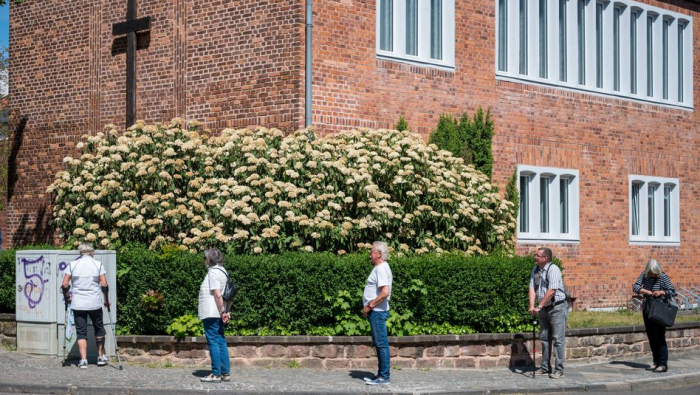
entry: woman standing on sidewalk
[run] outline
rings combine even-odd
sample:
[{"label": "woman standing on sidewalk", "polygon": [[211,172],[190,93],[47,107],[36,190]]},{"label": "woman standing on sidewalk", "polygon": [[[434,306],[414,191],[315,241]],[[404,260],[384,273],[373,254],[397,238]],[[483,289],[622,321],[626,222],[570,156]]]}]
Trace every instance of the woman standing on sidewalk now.
[{"label": "woman standing on sidewalk", "polygon": [[228,350],[225,337],[225,324],[230,320],[229,303],[225,302],[222,295],[227,283],[227,275],[224,265],[224,255],[217,249],[207,249],[204,254],[207,273],[200,287],[198,303],[198,317],[202,321],[212,364],[212,373],[200,380],[204,382],[230,382],[230,364]]},{"label": "woman standing on sidewalk", "polygon": [[648,369],[654,372],[661,373],[668,371],[668,349],[665,337],[666,331],[666,326],[649,319],[648,316],[652,298],[657,298],[667,294],[669,298],[675,298],[675,289],[669,278],[662,270],[661,266],[655,259],[651,259],[633,286],[633,290],[638,294],[644,296],[643,315],[646,333],[648,338],[653,357],[653,366]]},{"label": "woman standing on sidewalk", "polygon": [[[71,303],[76,326],[77,340],[80,356],[79,368],[84,369],[88,368],[87,353],[87,320],[89,316],[95,330],[95,339],[98,351],[97,366],[105,366],[110,359],[104,353],[104,342],[106,333],[103,323],[103,316],[102,305],[108,306],[108,302],[103,299],[103,293],[108,293],[108,287],[105,270],[101,262],[94,259],[94,247],[88,243],[81,243],[78,248],[81,257],[68,265],[65,270],[62,285],[62,290],[66,303]],[[68,292],[72,283],[72,292]]]}]

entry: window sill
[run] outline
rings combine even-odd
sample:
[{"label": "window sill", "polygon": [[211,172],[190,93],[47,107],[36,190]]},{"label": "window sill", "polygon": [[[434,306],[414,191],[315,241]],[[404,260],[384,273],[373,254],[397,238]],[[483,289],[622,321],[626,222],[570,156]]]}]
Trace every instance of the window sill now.
[{"label": "window sill", "polygon": [[497,80],[519,83],[537,86],[541,86],[573,92],[577,92],[583,94],[588,94],[603,97],[611,98],[639,103],[643,104],[652,105],[687,111],[693,111],[695,106],[684,104],[660,100],[646,99],[642,96],[628,96],[615,91],[610,91],[597,88],[592,88],[577,84],[565,83],[560,84],[544,79],[533,79],[512,75],[497,71],[495,76]]},{"label": "window sill", "polygon": [[404,58],[396,56],[392,56],[380,54],[376,54],[376,58],[379,60],[395,62],[421,67],[428,68],[438,69],[438,70],[454,72],[456,67],[447,65],[440,63],[434,63]]},{"label": "window sill", "polygon": [[578,238],[574,239],[570,238],[569,239],[555,238],[524,238],[518,237],[517,244],[580,244],[580,240]]},{"label": "window sill", "polygon": [[681,243],[678,241],[670,241],[650,240],[629,240],[629,245],[650,246],[675,247],[679,247]]}]

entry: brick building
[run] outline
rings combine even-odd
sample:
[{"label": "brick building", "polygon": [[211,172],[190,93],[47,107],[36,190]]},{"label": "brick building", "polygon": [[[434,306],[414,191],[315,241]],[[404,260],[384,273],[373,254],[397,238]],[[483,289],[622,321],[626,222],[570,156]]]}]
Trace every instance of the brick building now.
[{"label": "brick building", "polygon": [[[426,137],[441,113],[472,113],[478,107],[490,108],[496,123],[494,181],[503,186],[515,169],[519,170],[522,207],[519,223],[518,252],[525,253],[540,245],[549,245],[566,264],[566,282],[577,298],[577,308],[623,306],[631,295],[631,285],[649,258],[658,258],[677,286],[700,285],[700,120],[693,109],[700,91],[694,83],[700,69],[694,50],[700,43],[694,24],[700,10],[699,1],[493,0],[314,0],[312,6],[312,47],[306,45],[308,1],[246,0],[237,1],[140,0],[136,17],[151,17],[150,29],[137,33],[137,118],[152,122],[178,117],[202,121],[213,130],[259,124],[291,131],[312,123],[322,134],[354,127],[389,128],[404,114],[412,130]],[[13,134],[6,243],[17,245],[51,239],[50,198],[44,191],[66,155],[75,154],[75,144],[83,134],[94,134],[107,124],[125,125],[126,39],[112,35],[113,24],[125,21],[128,0],[28,1],[11,5],[10,76]],[[309,80],[312,100],[306,103]],[[307,73],[307,53],[312,60]]]}]

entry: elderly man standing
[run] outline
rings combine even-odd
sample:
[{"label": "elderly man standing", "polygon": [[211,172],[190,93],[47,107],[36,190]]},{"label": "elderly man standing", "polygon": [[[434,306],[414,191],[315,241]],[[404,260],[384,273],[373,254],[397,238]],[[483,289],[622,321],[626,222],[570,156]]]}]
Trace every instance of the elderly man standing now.
[{"label": "elderly man standing", "polygon": [[[568,313],[565,293],[563,291],[564,286],[560,269],[551,263],[552,251],[548,248],[539,248],[534,256],[536,265],[531,274],[529,286],[529,313],[533,316],[538,313],[540,324],[540,338],[542,346],[542,356],[541,367],[536,374],[547,375],[553,379],[558,379],[563,377],[565,354],[565,335]],[[552,372],[550,364],[552,344],[554,348],[555,356],[555,368]],[[535,297],[539,303],[535,307]]]},{"label": "elderly man standing", "polygon": [[378,374],[372,378],[365,378],[367,385],[375,385],[390,384],[390,354],[386,322],[389,316],[389,303],[393,276],[387,260],[388,256],[388,246],[385,242],[375,241],[372,246],[370,254],[370,259],[374,266],[366,282],[363,295],[364,316],[368,318],[370,324],[372,337],[375,346],[378,359]]}]

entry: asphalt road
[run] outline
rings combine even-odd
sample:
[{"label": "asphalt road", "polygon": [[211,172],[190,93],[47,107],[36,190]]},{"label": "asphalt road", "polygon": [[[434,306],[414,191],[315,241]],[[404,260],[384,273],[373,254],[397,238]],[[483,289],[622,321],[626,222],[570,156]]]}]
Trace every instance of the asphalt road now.
[{"label": "asphalt road", "polygon": [[[640,390],[632,391],[600,392],[582,392],[578,391],[570,392],[564,392],[573,394],[578,393],[588,395],[696,395],[700,394],[700,385],[689,387],[682,387],[660,390],[638,391]],[[541,394],[544,395],[553,395],[554,393]],[[562,392],[559,392],[555,394],[562,394]]]}]

